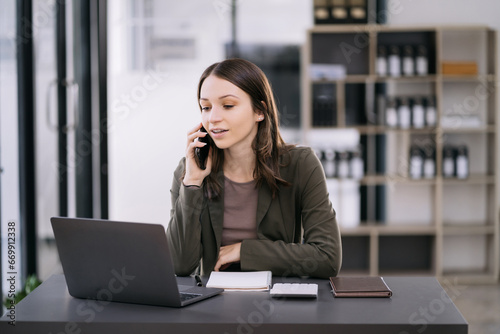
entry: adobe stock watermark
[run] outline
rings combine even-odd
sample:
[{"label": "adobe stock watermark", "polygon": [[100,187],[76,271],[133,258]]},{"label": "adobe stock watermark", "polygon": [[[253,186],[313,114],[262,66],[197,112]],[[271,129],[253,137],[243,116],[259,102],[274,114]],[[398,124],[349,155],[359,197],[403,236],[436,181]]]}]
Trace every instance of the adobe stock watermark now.
[{"label": "adobe stock watermark", "polygon": [[[447,279],[446,278],[443,282],[444,287],[449,291],[450,295],[447,294],[445,290],[442,290],[440,297],[432,300],[426,305],[420,306],[415,312],[411,313],[408,319],[409,324],[413,326],[419,326],[415,331],[420,334],[425,332],[429,324],[433,323],[439,315],[443,314],[448,307],[453,304],[454,300],[461,295],[463,291],[468,287],[464,286],[459,286],[457,283],[457,278],[454,278],[454,283]],[[408,331],[402,331],[398,334],[410,334]]]},{"label": "adobe stock watermark", "polygon": [[[340,50],[347,63],[350,64],[355,56],[360,54],[365,49],[369,46],[370,34],[375,29],[375,25],[366,25],[362,27],[360,26],[355,26],[354,28],[356,32],[352,40],[352,43],[342,42],[339,45]],[[387,4],[387,8],[380,10],[370,10],[368,13],[369,20],[372,22],[376,22],[379,20],[387,20],[392,15],[399,15],[404,9],[401,0],[390,0]]]},{"label": "adobe stock watermark", "polygon": [[[92,322],[95,318],[97,313],[102,312],[107,304],[113,301],[113,297],[119,294],[128,286],[130,281],[134,280],[136,276],[127,274],[124,266],[119,272],[115,269],[111,270],[112,277],[109,281],[106,287],[99,290],[96,295],[98,300],[91,300],[89,299],[81,302],[76,308],[76,314],[81,317],[84,317],[83,322],[88,323]],[[83,330],[74,322],[69,322],[64,325],[64,329],[59,332],[50,332],[47,334],[80,334]]]},{"label": "adobe stock watermark", "polygon": [[39,1],[35,2],[36,6],[34,6],[33,11],[32,19],[21,18],[20,26],[24,30],[20,31],[11,31],[8,35],[13,37],[9,39],[12,45],[15,46],[28,43],[32,39],[36,38],[40,30],[54,24],[54,19],[57,13],[57,3],[64,3],[64,0],[55,0],[53,1]]},{"label": "adobe stock watermark", "polygon": [[477,113],[480,108],[481,103],[489,99],[496,90],[497,86],[495,81],[490,86],[487,82],[483,81],[478,84],[474,89],[474,93],[467,96],[459,103],[454,103],[453,106],[449,107],[443,112],[443,116],[447,117],[448,121],[447,128],[453,129],[457,129],[463,126],[464,120],[466,118]]},{"label": "adobe stock watermark", "polygon": [[279,121],[280,121],[282,125],[287,126],[291,124],[297,117],[297,115],[290,112],[289,113],[288,109],[286,105],[281,109],[281,111],[279,115]]},{"label": "adobe stock watermark", "polygon": [[[497,88],[497,82],[493,82],[481,81],[473,88],[473,93],[466,96],[460,101],[445,109],[442,114],[441,121],[442,123],[445,116],[447,119],[446,124],[443,125],[445,130],[458,130],[462,128],[468,129],[467,124],[465,120],[471,116],[477,115],[482,103],[492,97]],[[444,131],[437,134],[439,135],[422,138],[417,138],[413,143],[425,152],[428,153],[435,150],[438,142],[442,142],[442,146],[446,146],[450,140]],[[406,180],[406,176],[411,165],[410,159],[405,155],[401,155],[398,160],[397,167],[395,173],[386,176],[390,189],[394,190],[395,183],[402,180]],[[482,121],[488,122],[488,117]],[[435,151],[436,155],[442,153]]]},{"label": "adobe stock watermark", "polygon": [[[270,318],[274,312],[275,308],[274,302],[266,299],[260,301],[254,300],[252,304],[255,309],[250,312],[246,317],[239,316],[236,318],[238,325],[236,330],[236,334],[252,334],[256,328],[260,327],[264,323],[265,319]],[[225,332],[223,334],[229,334],[231,333]]]},{"label": "adobe stock watermark", "polygon": [[[137,109],[140,105],[143,102],[150,96],[152,92],[159,88],[163,84],[165,83],[169,75],[165,73],[156,72],[151,69],[148,69],[145,76],[142,78],[141,83],[135,86],[127,93],[123,93],[111,103],[111,111],[117,120],[122,120],[128,117],[131,111]],[[107,125],[108,132],[112,129],[113,125],[108,122]]]},{"label": "adobe stock watermark", "polygon": [[[264,324],[265,320],[271,318],[275,311],[276,306],[287,301],[287,297],[279,297],[281,298],[263,299],[261,300],[257,299],[252,302],[253,308],[247,315],[241,315],[236,318],[238,324],[235,334],[250,334],[254,333],[256,329]],[[308,276],[319,268],[320,265],[326,262],[330,262],[328,256],[320,251],[313,253],[309,256],[303,258],[284,272],[281,276],[288,283],[300,283],[301,281],[300,276]],[[322,238],[328,240],[322,241],[318,240],[317,243],[320,244],[324,242],[331,242],[327,236],[322,236]],[[225,332],[223,334],[229,334],[231,333]]]},{"label": "adobe stock watermark", "polygon": [[66,166],[62,165],[58,162],[53,163],[54,168],[58,171],[58,179],[61,179],[69,169],[73,169],[77,173],[81,173],[82,162],[85,158],[92,154],[92,148],[99,146],[102,140],[102,135],[105,133],[109,135],[114,131],[117,123],[126,119],[134,112],[140,110],[140,105],[149,98],[153,92],[161,88],[165,83],[170,74],[158,72],[148,69],[138,84],[131,88],[128,92],[120,94],[120,96],[114,99],[110,106],[108,113],[108,117],[101,121],[100,129],[93,129],[90,131],[80,131],[82,139],[74,146],[68,146],[67,150],[68,160]]}]

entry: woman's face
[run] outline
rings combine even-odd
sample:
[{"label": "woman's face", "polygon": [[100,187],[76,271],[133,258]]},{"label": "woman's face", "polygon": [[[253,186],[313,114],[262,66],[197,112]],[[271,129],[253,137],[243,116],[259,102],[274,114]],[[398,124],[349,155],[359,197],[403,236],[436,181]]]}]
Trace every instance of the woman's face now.
[{"label": "woman's face", "polygon": [[213,139],[217,147],[221,149],[233,149],[231,148],[243,149],[251,147],[253,141],[257,133],[259,118],[262,114],[254,112],[251,101],[250,96],[245,92],[230,82],[210,74],[203,82],[200,93],[200,104],[202,111],[202,122],[204,127]]}]

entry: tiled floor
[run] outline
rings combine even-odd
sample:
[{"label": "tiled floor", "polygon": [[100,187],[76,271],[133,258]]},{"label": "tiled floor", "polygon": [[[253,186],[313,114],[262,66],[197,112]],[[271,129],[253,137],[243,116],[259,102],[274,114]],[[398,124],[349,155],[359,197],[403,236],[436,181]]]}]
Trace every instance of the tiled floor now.
[{"label": "tiled floor", "polygon": [[477,285],[459,286],[455,287],[451,286],[445,287],[448,294],[469,324],[469,334],[500,334],[500,284],[493,284],[491,285]]},{"label": "tiled floor", "polygon": [[[500,334],[500,283],[492,285],[457,285],[449,280],[445,282],[441,282],[448,294],[469,324],[469,334]],[[42,281],[54,274],[62,273],[56,250],[54,243],[41,242],[39,245],[39,260],[40,278]]]}]

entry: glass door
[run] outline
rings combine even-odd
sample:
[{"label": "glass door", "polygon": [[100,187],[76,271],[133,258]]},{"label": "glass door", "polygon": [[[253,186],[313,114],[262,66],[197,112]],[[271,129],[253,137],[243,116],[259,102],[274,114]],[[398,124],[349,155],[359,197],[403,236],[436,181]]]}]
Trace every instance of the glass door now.
[{"label": "glass door", "polygon": [[34,0],[34,22],[41,16],[40,25],[35,25],[36,95],[36,141],[37,163],[36,170],[38,259],[40,263],[38,274],[42,280],[60,269],[49,217],[56,216],[99,218],[107,218],[107,154],[106,107],[106,61],[106,47],[101,47],[106,40],[106,1],[88,0]]}]

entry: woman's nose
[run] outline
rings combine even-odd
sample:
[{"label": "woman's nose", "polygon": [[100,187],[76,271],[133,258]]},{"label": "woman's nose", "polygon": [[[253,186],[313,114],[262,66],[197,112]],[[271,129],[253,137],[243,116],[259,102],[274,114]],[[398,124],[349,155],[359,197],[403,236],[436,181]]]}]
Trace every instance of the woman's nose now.
[{"label": "woman's nose", "polygon": [[222,108],[216,107],[212,107],[211,114],[210,112],[209,122],[214,123],[216,123],[222,120],[222,114],[223,110],[220,109]]}]

